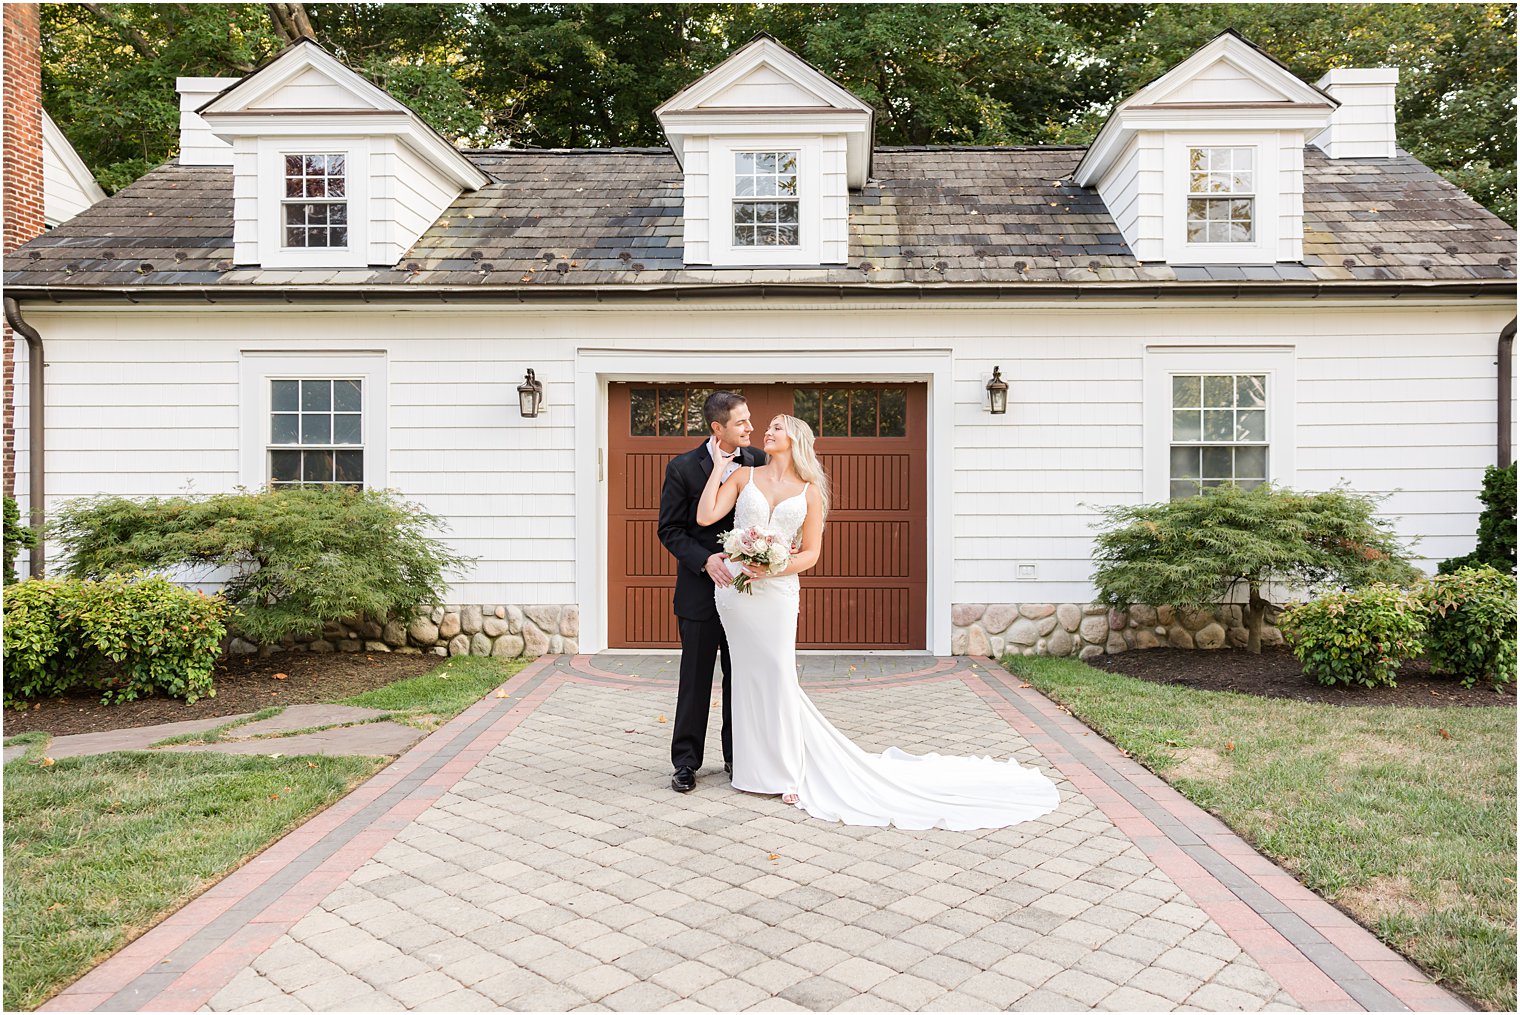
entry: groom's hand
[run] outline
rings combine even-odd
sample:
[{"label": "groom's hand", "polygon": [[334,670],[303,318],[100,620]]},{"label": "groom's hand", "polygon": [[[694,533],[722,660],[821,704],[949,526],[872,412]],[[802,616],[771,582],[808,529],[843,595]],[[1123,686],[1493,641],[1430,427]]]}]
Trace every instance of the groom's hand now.
[{"label": "groom's hand", "polygon": [[723,553],[713,553],[706,561],[705,570],[714,583],[716,587],[721,588],[729,586],[733,582],[733,577],[724,563],[729,558]]}]

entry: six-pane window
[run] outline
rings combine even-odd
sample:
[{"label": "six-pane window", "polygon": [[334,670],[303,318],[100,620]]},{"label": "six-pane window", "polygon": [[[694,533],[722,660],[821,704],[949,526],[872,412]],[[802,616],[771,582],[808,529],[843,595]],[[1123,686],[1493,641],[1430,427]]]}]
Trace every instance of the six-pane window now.
[{"label": "six-pane window", "polygon": [[348,230],[346,178],[346,157],[341,154],[293,154],[284,156],[285,174],[285,195],[283,203],[285,246],[297,248],[342,248],[348,246]]},{"label": "six-pane window", "polygon": [[1170,499],[1199,495],[1203,488],[1232,483],[1248,489],[1266,481],[1268,460],[1266,376],[1262,374],[1178,374],[1172,376],[1170,464]]},{"label": "six-pane window", "polygon": [[364,463],[361,380],[355,379],[277,379],[271,382],[271,415],[269,449],[269,480],[273,487],[320,484],[363,485]]},{"label": "six-pane window", "polygon": [[799,246],[798,155],[796,151],[735,153],[733,232],[735,246]]},{"label": "six-pane window", "polygon": [[1189,149],[1188,196],[1186,206],[1186,236],[1189,243],[1247,243],[1254,239],[1254,198],[1255,190],[1254,149],[1247,147],[1204,147]]}]

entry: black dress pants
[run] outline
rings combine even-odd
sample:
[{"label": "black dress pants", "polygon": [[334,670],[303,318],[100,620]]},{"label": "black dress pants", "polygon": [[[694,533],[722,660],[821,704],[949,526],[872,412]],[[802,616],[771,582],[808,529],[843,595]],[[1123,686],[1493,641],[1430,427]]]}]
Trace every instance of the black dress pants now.
[{"label": "black dress pants", "polygon": [[680,662],[678,698],[672,733],[671,755],[673,769],[688,767],[695,771],[702,767],[707,733],[715,663],[721,658],[722,682],[722,747],[725,763],[733,760],[732,738],[729,646],[721,623],[716,617],[706,622],[677,617],[682,647]]}]

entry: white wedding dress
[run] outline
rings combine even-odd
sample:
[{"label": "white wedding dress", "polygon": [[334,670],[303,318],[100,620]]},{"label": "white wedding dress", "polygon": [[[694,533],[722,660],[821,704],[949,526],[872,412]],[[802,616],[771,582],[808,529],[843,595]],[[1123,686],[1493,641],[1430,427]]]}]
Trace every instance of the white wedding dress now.
[{"label": "white wedding dress", "polygon": [[[891,747],[880,755],[869,755],[846,737],[821,714],[798,684],[795,650],[799,605],[799,579],[796,575],[754,581],[751,595],[728,587],[715,590],[716,604],[728,641],[732,663],[733,787],[758,794],[798,793],[798,806],[814,817],[854,825],[961,830],[1001,827],[1036,818],[1054,810],[1060,800],[1053,782],[1039,770],[987,757],[915,756]],[[752,478],[737,498],[734,527],[757,525],[773,528],[794,542],[807,512],[806,490],[772,508]],[[737,574],[741,567],[730,561],[730,570]]]}]

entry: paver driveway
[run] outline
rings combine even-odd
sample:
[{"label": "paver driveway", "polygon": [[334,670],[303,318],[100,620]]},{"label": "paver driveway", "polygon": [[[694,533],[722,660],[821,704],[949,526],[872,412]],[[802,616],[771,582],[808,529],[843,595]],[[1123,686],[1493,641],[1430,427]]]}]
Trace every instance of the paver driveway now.
[{"label": "paver driveway", "polygon": [[546,658],[426,740],[343,802],[314,819],[54,999],[49,1008],[656,1010],[1461,1009],[1455,999],[1114,748],[988,660],[803,656],[804,682],[822,711],[864,748],[1013,755],[1048,772],[1062,793],[1055,813],[1008,829],[962,832],[856,828],[822,823],[773,799],[732,791],[721,772],[715,720],[697,791],[680,797],[668,789],[668,717],[674,709],[674,656]]}]

